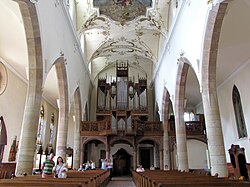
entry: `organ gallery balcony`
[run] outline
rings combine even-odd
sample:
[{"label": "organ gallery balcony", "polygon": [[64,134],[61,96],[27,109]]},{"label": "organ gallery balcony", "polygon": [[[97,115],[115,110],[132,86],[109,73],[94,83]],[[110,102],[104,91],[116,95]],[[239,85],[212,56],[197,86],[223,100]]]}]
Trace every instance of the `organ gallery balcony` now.
[{"label": "organ gallery balcony", "polygon": [[162,136],[163,134],[162,122],[155,122],[145,121],[135,120],[130,124],[123,123],[122,125],[120,124],[115,124],[111,125],[111,121],[107,120],[104,120],[100,121],[89,121],[81,122],[81,136],[89,136],[110,135],[114,135],[127,136],[131,135],[144,136]]}]

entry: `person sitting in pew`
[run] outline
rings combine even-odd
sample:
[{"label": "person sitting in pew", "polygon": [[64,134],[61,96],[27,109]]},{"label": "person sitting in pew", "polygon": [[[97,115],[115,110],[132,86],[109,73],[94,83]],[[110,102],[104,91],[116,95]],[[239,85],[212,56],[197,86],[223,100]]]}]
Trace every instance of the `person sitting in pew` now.
[{"label": "person sitting in pew", "polygon": [[146,170],[141,166],[143,165],[139,165],[137,169],[136,168],[136,172],[144,172]]},{"label": "person sitting in pew", "polygon": [[55,167],[55,162],[53,161],[54,155],[55,154],[51,153],[49,158],[45,160],[45,161],[42,166],[42,172],[43,170],[42,174],[42,178],[48,178],[46,177],[50,178],[53,178],[53,174],[52,172],[54,165]]},{"label": "person sitting in pew", "polygon": [[164,170],[169,171],[169,168],[167,164],[166,164],[164,168]]},{"label": "person sitting in pew", "polygon": [[80,168],[78,168],[78,171],[84,171],[84,169],[83,165],[80,165]]},{"label": "person sitting in pew", "polygon": [[150,170],[155,170],[155,167],[152,165],[150,168]]},{"label": "person sitting in pew", "polygon": [[64,164],[63,159],[60,155],[57,159],[57,164],[53,169],[54,174],[55,172],[55,178],[67,178],[67,174],[68,170],[66,166],[66,164]]}]

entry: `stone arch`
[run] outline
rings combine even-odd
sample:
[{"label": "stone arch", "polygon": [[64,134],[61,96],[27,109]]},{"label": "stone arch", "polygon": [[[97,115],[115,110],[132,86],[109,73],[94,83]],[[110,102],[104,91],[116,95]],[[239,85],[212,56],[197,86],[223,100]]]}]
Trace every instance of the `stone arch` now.
[{"label": "stone arch", "polygon": [[188,158],[187,151],[186,132],[184,120],[184,103],[185,91],[187,76],[188,71],[189,67],[188,61],[185,58],[181,57],[178,61],[178,65],[176,82],[175,99],[175,103],[174,107],[175,113],[175,119],[176,139],[178,164],[178,170],[187,171],[188,171]]},{"label": "stone arch", "polygon": [[[155,142],[153,143],[157,145],[152,145],[156,148],[154,149],[159,151],[154,151],[154,153],[153,153],[156,157],[157,158],[152,160],[156,160],[154,162],[154,166],[160,167],[161,171],[163,168],[163,145],[162,138],[160,137],[143,137],[139,139],[136,144],[136,147],[139,152],[139,160],[142,159],[140,162],[141,165],[143,161],[144,163],[144,167],[148,168],[153,164],[151,159],[150,159],[151,161],[145,163],[145,162],[146,161],[141,157],[145,154],[141,153],[141,151],[146,148],[140,149],[142,148],[138,145],[144,142],[145,143],[149,141]],[[147,167],[145,166],[146,164],[147,166]],[[158,154],[158,159],[157,157]],[[147,151],[149,151],[148,149]],[[158,161],[158,165],[157,163]],[[148,158],[149,160],[149,157]],[[148,165],[149,164],[151,165]]]},{"label": "stone arch", "polygon": [[[164,167],[166,165],[170,166],[170,157],[169,142],[168,129],[169,123],[169,103],[171,102],[170,99],[170,95],[166,87],[164,87],[162,103],[162,117],[164,133],[163,136],[163,163]],[[165,167],[164,168],[165,170]]]},{"label": "stone arch", "polygon": [[85,145],[88,143],[93,140],[97,140],[103,143],[104,143],[104,144],[107,148],[107,138],[103,136],[97,136],[95,137],[81,137],[80,148],[80,164],[82,164],[84,160],[85,155],[84,151],[85,153]]},{"label": "stone arch", "polygon": [[109,143],[111,147],[113,145],[118,141],[122,141],[126,142],[131,146],[132,146],[134,149],[135,145],[132,139],[129,139],[125,137],[114,137],[113,139],[112,137],[112,141],[111,139]]},{"label": "stone arch", "polygon": [[[228,175],[224,144],[220,117],[219,110],[217,95],[216,86],[216,73],[217,53],[220,35],[221,30],[223,21],[227,8],[228,3],[221,3],[213,6],[209,13],[207,20],[207,25],[205,31],[204,41],[203,48],[203,55],[201,71],[202,73],[201,81],[201,85],[202,97],[206,122],[206,126],[208,142],[208,146],[211,166],[211,173],[213,176],[216,172],[222,177],[227,177]],[[216,134],[218,136],[213,136]],[[217,161],[220,160],[220,162]]]},{"label": "stone arch", "polygon": [[38,123],[38,119],[41,101],[42,93],[43,71],[42,54],[42,50],[40,32],[37,11],[34,3],[32,3],[28,0],[13,0],[19,4],[20,10],[22,15],[25,32],[28,51],[29,69],[29,77],[28,90],[23,119],[21,136],[19,144],[19,152],[16,169],[16,174],[19,175],[24,174],[22,173],[32,174],[33,166],[34,154],[36,147],[36,141],[37,125],[33,125]]},{"label": "stone arch", "polygon": [[86,101],[84,109],[84,113],[83,116],[84,114],[83,119],[84,121],[88,121],[89,119],[89,114],[88,105],[87,101]]},{"label": "stone arch", "polygon": [[65,161],[66,155],[67,133],[68,125],[68,111],[69,113],[68,91],[67,74],[66,69],[65,62],[63,57],[59,57],[54,63],[56,71],[58,81],[59,95],[59,117],[57,135],[56,154],[62,156]]},{"label": "stone arch", "polygon": [[82,112],[81,103],[80,91],[79,87],[77,87],[74,93],[74,103],[75,117],[75,121],[74,138],[74,147],[73,152],[74,150],[73,156],[74,154],[73,161],[73,168],[79,168],[80,164],[80,131],[81,117]]},{"label": "stone arch", "polygon": [[98,140],[105,144],[106,145],[107,144],[105,138],[103,137],[86,137],[84,138],[83,138],[81,143],[81,147],[85,146],[86,144],[93,140]]},{"label": "stone arch", "polygon": [[[163,95],[162,104],[162,116],[163,116],[162,118],[164,122],[167,121],[168,121],[169,109],[170,95],[166,87],[164,87]],[[164,130],[165,132],[165,129]]]},{"label": "stone arch", "polygon": [[156,142],[159,146],[159,147],[161,150],[163,145],[161,139],[157,137],[142,137],[141,139],[137,141],[136,148],[138,145],[139,144],[144,141],[146,140],[150,140]]}]

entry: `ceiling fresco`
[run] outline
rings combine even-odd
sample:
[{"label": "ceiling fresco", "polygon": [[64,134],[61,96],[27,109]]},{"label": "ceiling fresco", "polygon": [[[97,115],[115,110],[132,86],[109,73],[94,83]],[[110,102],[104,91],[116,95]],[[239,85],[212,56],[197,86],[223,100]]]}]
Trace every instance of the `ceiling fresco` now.
[{"label": "ceiling fresco", "polygon": [[117,21],[121,23],[122,25],[126,22],[131,21],[137,17],[142,15],[146,15],[146,8],[152,6],[152,0],[94,0],[93,2],[94,6],[99,8],[100,14],[103,14],[109,17],[115,21]]}]

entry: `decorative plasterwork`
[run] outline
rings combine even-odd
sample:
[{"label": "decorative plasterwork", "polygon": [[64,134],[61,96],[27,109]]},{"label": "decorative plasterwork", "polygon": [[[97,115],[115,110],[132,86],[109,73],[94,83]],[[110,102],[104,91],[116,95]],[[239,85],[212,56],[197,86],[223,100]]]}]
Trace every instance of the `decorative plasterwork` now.
[{"label": "decorative plasterwork", "polygon": [[93,3],[94,7],[98,7],[101,15],[105,15],[109,17],[113,20],[119,22],[124,26],[125,22],[131,21],[137,17],[143,15],[145,16],[147,7],[151,7],[152,3],[152,0],[93,0]]},{"label": "decorative plasterwork", "polygon": [[127,40],[126,38],[122,37],[117,40],[118,41],[111,40],[105,43],[95,51],[95,52],[92,56],[91,60],[90,61],[101,56],[105,56],[107,57],[112,56],[117,54],[118,55],[119,55],[121,59],[121,56],[130,56],[133,52],[133,55],[142,56],[151,60],[154,61],[154,56],[151,50],[147,47],[143,41],[135,40]]}]

